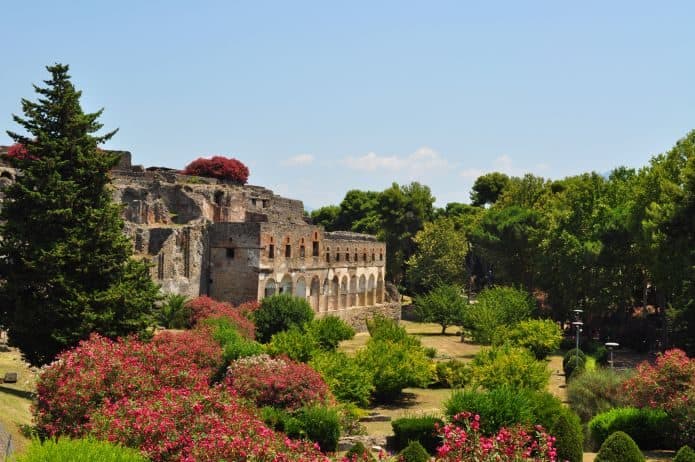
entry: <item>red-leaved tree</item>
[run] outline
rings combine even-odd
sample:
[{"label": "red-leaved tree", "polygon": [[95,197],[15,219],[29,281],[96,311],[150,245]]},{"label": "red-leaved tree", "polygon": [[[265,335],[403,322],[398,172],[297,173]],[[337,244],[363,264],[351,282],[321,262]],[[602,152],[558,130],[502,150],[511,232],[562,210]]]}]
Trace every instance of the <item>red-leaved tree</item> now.
[{"label": "red-leaved tree", "polygon": [[214,156],[211,158],[199,158],[187,165],[183,172],[185,175],[193,175],[231,181],[240,184],[246,184],[248,180],[249,170],[246,165],[234,158],[228,158],[221,156]]}]

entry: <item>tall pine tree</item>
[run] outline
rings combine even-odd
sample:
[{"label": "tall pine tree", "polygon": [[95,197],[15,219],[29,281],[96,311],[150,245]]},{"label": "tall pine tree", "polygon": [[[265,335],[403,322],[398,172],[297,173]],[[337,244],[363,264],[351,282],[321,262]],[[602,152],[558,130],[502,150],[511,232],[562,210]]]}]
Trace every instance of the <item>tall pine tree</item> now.
[{"label": "tall pine tree", "polygon": [[118,161],[118,157],[98,149],[98,145],[111,138],[117,131],[96,135],[103,126],[97,120],[103,111],[84,113],[79,102],[81,93],[75,89],[68,74],[68,66],[58,64],[47,67],[51,75],[45,87],[33,86],[38,95],[37,101],[21,100],[24,117],[12,116],[28,135],[23,135],[8,131],[9,135],[26,149],[25,155],[9,159],[21,171],[15,183],[8,187],[0,217],[0,303],[0,324],[7,329],[11,343],[19,348],[30,363],[40,365],[49,362],[60,352],[95,332],[111,337],[145,331],[151,322],[153,306],[158,297],[158,289],[151,281],[146,264],[132,259],[132,245],[124,232],[119,206],[111,201],[109,171]]}]

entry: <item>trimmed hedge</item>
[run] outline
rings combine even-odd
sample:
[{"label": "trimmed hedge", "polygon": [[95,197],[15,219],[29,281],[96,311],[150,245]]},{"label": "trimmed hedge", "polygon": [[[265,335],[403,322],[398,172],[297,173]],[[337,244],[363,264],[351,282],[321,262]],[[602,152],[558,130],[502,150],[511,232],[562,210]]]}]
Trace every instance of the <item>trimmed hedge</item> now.
[{"label": "trimmed hedge", "polygon": [[438,434],[436,426],[444,426],[443,420],[432,416],[425,416],[421,417],[406,417],[397,419],[391,422],[394,433],[394,443],[396,451],[406,448],[411,441],[418,441],[431,454],[435,454],[437,446],[441,445],[441,439]]},{"label": "trimmed hedge", "polygon": [[32,442],[25,452],[16,458],[16,462],[61,462],[65,461],[78,462],[89,462],[93,461],[108,462],[144,462],[148,461],[137,450],[102,441],[91,439],[74,439],[63,438],[56,440],[48,439],[42,442],[37,439]]},{"label": "trimmed hedge", "polygon": [[577,462],[582,462],[583,458],[583,430],[578,416],[568,409],[564,408],[559,414],[548,430],[548,432],[556,438],[555,445],[557,452],[557,459],[562,461]]},{"label": "trimmed hedge", "polygon": [[595,462],[644,462],[645,458],[634,440],[628,435],[621,430],[610,435],[603,443],[594,461]]},{"label": "trimmed hedge", "polygon": [[634,408],[616,408],[600,414],[589,421],[588,427],[592,438],[596,445],[600,445],[614,432],[621,431],[629,435],[639,447],[646,450],[657,449],[664,449],[669,447],[668,440],[672,430],[671,418],[662,410],[656,410],[645,408],[640,409]]},{"label": "trimmed hedge", "polygon": [[430,457],[428,453],[425,449],[419,442],[415,441],[411,441],[405,449],[399,454],[398,461],[401,462],[430,462]]}]

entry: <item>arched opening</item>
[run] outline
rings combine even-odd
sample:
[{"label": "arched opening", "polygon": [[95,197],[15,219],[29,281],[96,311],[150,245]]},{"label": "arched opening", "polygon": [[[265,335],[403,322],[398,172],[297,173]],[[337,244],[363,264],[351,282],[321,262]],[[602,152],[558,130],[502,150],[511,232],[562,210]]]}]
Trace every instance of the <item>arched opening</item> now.
[{"label": "arched opening", "polygon": [[348,306],[352,307],[357,305],[357,278],[354,274],[350,279],[349,292]]},{"label": "arched opening", "polygon": [[310,290],[310,303],[313,309],[317,311],[319,307],[319,302],[320,282],[318,277],[314,276],[311,281]]},{"label": "arched opening", "polygon": [[328,308],[329,299],[330,283],[328,279],[325,279],[322,285],[321,298],[321,305],[322,311],[326,311],[330,308]]},{"label": "arched opening", "polygon": [[340,287],[340,304],[339,302],[340,307],[344,308],[348,306],[348,280],[347,276],[343,276]]},{"label": "arched opening", "polygon": [[292,290],[292,280],[290,275],[285,275],[282,279],[280,284],[279,291],[280,294],[286,294],[290,295],[293,293]]},{"label": "arched opening", "polygon": [[269,297],[276,294],[277,286],[276,282],[275,280],[271,278],[266,281],[264,293],[264,297]]},{"label": "arched opening", "polygon": [[361,275],[359,279],[358,288],[358,302],[359,306],[365,306],[366,300],[366,279],[364,275]]},{"label": "arched opening", "polygon": [[11,173],[7,171],[2,171],[2,173],[0,173],[0,178],[6,178],[10,180],[12,180],[14,179]]},{"label": "arched opening", "polygon": [[367,305],[374,305],[375,301],[375,293],[376,287],[375,278],[373,274],[369,276],[367,284]]},{"label": "arched opening", "polygon": [[295,296],[301,298],[306,299],[307,295],[306,290],[306,283],[304,277],[299,277],[295,285]]}]

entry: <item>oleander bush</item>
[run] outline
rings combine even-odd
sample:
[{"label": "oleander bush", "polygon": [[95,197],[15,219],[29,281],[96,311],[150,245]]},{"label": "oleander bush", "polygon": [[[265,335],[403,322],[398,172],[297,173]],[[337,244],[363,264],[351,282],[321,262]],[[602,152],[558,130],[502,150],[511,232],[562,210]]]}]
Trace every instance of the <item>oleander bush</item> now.
[{"label": "oleander bush", "polygon": [[43,441],[36,439],[28,446],[24,452],[12,460],[16,462],[62,462],[66,461],[77,462],[146,462],[147,460],[138,450],[121,446],[105,441],[99,441],[91,438],[77,439],[61,438],[59,439],[47,439]]},{"label": "oleander bush", "polygon": [[534,420],[534,405],[533,401],[535,394],[527,390],[520,390],[509,387],[500,387],[489,391],[475,390],[455,390],[444,403],[444,413],[451,421],[455,416],[465,412],[469,412],[480,417],[482,424],[479,430],[485,435],[490,435],[502,427],[508,427],[517,424],[531,424]]},{"label": "oleander bush", "polygon": [[471,363],[471,372],[473,383],[489,390],[504,386],[510,386],[520,388],[528,388],[534,390],[541,390],[549,383],[550,372],[545,363],[537,360],[529,351],[524,348],[502,345],[504,346],[483,349],[474,357]]},{"label": "oleander bush", "polygon": [[310,361],[314,355],[321,349],[318,341],[312,332],[308,332],[298,326],[294,325],[287,330],[278,332],[273,335],[267,346],[268,353],[273,356],[284,356],[295,361],[306,363]]},{"label": "oleander bush", "polygon": [[342,462],[376,462],[376,458],[372,455],[370,451],[366,448],[362,442],[357,442],[349,449],[341,461]]},{"label": "oleander bush", "polygon": [[318,373],[308,365],[294,362],[288,359],[271,358],[267,354],[238,359],[230,364],[225,381],[225,385],[242,397],[255,403],[257,407],[271,406],[292,411],[308,405],[329,403],[333,398],[327,385]]},{"label": "oleander bush", "polygon": [[312,321],[307,325],[307,332],[311,334],[313,338],[317,341],[320,348],[325,351],[335,351],[341,341],[352,339],[355,335],[355,330],[343,320],[335,316],[326,316]]},{"label": "oleander bush", "polygon": [[637,444],[625,432],[617,431],[609,436],[603,443],[594,461],[597,462],[644,462],[645,458]]},{"label": "oleander bush", "polygon": [[394,420],[391,423],[394,434],[394,443],[395,449],[399,451],[407,447],[411,441],[415,441],[419,442],[429,454],[434,454],[441,441],[439,434],[439,428],[444,425],[443,420],[437,417],[431,416],[421,416],[419,417],[405,417]]},{"label": "oleander bush", "polygon": [[339,412],[335,408],[319,405],[300,408],[294,415],[299,423],[302,437],[318,444],[322,451],[334,452],[336,450],[341,431]]},{"label": "oleander bush", "polygon": [[94,414],[91,424],[92,432],[96,437],[139,449],[153,462],[162,462],[191,460],[212,462],[222,460],[297,461],[324,461],[324,456],[309,443],[293,441],[269,428],[238,400],[221,387],[198,386],[190,389],[164,387],[147,396],[126,397],[113,401],[108,401]]},{"label": "oleander bush", "polygon": [[669,439],[672,432],[672,421],[665,411],[645,408],[615,408],[603,413],[599,414],[589,421],[588,427],[593,441],[599,447],[611,434],[617,431],[621,431],[629,435],[637,444],[641,448],[646,450],[670,448]]},{"label": "oleander bush", "polygon": [[274,334],[287,330],[293,326],[301,328],[303,325],[312,321],[314,314],[313,310],[309,304],[305,299],[286,294],[278,294],[263,299],[258,309],[253,312],[253,317],[256,327],[256,335],[259,341],[263,343],[269,342]]},{"label": "oleander bush", "polygon": [[554,445],[554,438],[547,433],[540,425],[534,426],[532,432],[521,426],[513,426],[509,428],[501,428],[493,434],[486,436],[480,432],[481,417],[469,412],[464,412],[453,417],[452,422],[439,430],[443,440],[437,451],[437,462],[485,461],[508,462],[548,462],[556,460],[556,451]]},{"label": "oleander bush", "polygon": [[320,374],[337,400],[344,403],[351,403],[364,407],[368,406],[375,388],[373,384],[373,370],[364,367],[355,359],[341,352],[318,352],[312,359],[309,364]]},{"label": "oleander bush", "polygon": [[206,296],[200,296],[188,302],[186,306],[191,312],[190,326],[195,327],[203,321],[212,318],[227,318],[241,335],[248,339],[254,339],[255,331],[255,327],[252,320],[247,317],[249,310],[253,309],[254,304],[248,304],[240,305],[237,309],[228,303],[220,302]]},{"label": "oleander bush", "polygon": [[264,346],[255,341],[240,334],[237,325],[228,317],[215,317],[202,320],[200,324],[201,328],[208,329],[213,339],[223,348],[223,357],[225,365],[239,358],[253,356],[261,354],[265,352]]},{"label": "oleander bush", "polygon": [[620,407],[625,404],[625,399],[622,384],[628,375],[622,372],[616,372],[610,369],[599,368],[592,371],[587,371],[568,383],[567,392],[569,405],[580,418],[582,422],[587,422],[600,413],[605,412],[616,407]]},{"label": "oleander bush", "polygon": [[248,167],[238,160],[234,158],[227,158],[223,156],[213,156],[210,158],[199,158],[193,161],[186,166],[183,172],[186,175],[192,175],[230,181],[239,184],[244,184],[248,181],[249,171]]}]

